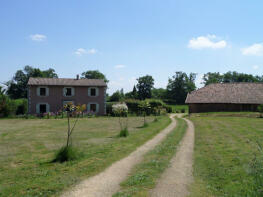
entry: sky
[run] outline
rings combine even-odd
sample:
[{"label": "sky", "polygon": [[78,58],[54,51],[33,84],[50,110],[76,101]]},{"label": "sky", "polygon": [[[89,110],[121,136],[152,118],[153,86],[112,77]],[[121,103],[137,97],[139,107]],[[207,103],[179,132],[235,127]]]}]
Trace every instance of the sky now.
[{"label": "sky", "polygon": [[242,0],[152,0],[49,0],[42,1],[38,0],[11,0],[7,1],[1,0],[0,5],[0,82],[5,82],[11,79],[16,71],[27,65],[43,69],[54,68],[60,77],[67,78],[73,78],[78,74],[88,70],[99,70],[109,79],[108,90],[110,94],[117,90],[123,88],[125,92],[132,90],[137,78],[147,74],[153,76],[156,88],[167,86],[168,78],[173,76],[176,71],[190,72],[197,73],[196,85],[202,87],[202,77],[205,72],[220,72],[235,71],[253,74],[262,75],[263,69],[263,29],[262,25],[263,17],[263,0],[248,1]]}]

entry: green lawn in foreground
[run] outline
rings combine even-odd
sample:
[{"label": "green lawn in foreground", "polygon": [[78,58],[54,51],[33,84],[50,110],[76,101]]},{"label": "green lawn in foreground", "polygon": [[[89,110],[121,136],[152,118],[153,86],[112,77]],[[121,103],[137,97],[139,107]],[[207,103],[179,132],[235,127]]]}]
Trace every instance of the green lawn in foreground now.
[{"label": "green lawn in foreground", "polygon": [[[255,181],[255,176],[250,175],[251,169],[250,165],[255,154],[259,154],[257,143],[258,141],[260,145],[263,145],[263,119],[258,118],[240,117],[216,117],[215,114],[212,116],[192,117],[191,119],[196,127],[195,134],[194,170],[194,175],[195,181],[191,188],[191,197],[221,196],[263,196],[254,191],[253,186],[256,186]],[[261,170],[263,166],[260,166]]]},{"label": "green lawn in foreground", "polygon": [[151,138],[170,123],[170,119],[166,116],[160,118],[158,122],[152,122],[154,117],[146,117],[150,123],[148,127],[144,128],[139,128],[143,123],[143,117],[133,117],[129,118],[129,127],[130,135],[126,138],[118,138],[119,130],[118,118],[109,117],[89,118],[80,119],[75,129],[73,136],[73,145],[79,148],[84,154],[83,158],[76,161],[63,163],[49,163],[53,158],[55,151],[65,144],[66,140],[66,119],[56,119],[47,120],[35,119],[31,120],[19,119],[8,119],[0,120],[0,196],[46,196],[57,195],[63,190],[75,184],[80,181],[101,171],[114,162],[122,158]]},{"label": "green lawn in foreground", "polygon": [[168,166],[171,158],[175,155],[177,147],[183,136],[186,130],[186,122],[182,119],[177,119],[177,126],[164,140],[164,141],[151,151],[144,156],[144,160],[133,169],[130,175],[121,185],[121,191],[112,196],[117,197],[125,197],[132,196],[143,197],[150,196],[150,190],[153,189],[161,175]]}]

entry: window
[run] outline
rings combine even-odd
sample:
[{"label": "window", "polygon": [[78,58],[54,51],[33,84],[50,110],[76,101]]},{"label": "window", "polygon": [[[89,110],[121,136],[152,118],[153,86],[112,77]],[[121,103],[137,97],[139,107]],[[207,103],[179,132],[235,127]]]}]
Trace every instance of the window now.
[{"label": "window", "polygon": [[88,89],[88,95],[90,96],[94,96],[92,97],[98,96],[99,93],[98,88],[94,87],[92,87]]},{"label": "window", "polygon": [[50,107],[48,103],[37,103],[36,108],[36,112],[37,114],[41,114],[45,113],[50,112]]},{"label": "window", "polygon": [[91,88],[91,94],[89,95],[93,96],[96,96],[96,89],[95,88]]},{"label": "window", "polygon": [[74,96],[74,88],[70,87],[64,87],[63,90],[63,95],[67,97]]},{"label": "window", "polygon": [[46,96],[46,88],[40,88],[40,96]]},{"label": "window", "polygon": [[45,104],[40,104],[39,107],[39,112],[42,113],[46,113],[47,111],[47,105]]},{"label": "window", "polygon": [[70,88],[66,88],[66,96],[72,96],[72,89]]},{"label": "window", "polygon": [[87,106],[87,111],[93,113],[98,113],[99,111],[99,104],[95,103],[89,103]]},{"label": "window", "polygon": [[90,111],[92,112],[96,112],[97,110],[97,105],[95,104],[90,104]]},{"label": "window", "polygon": [[49,91],[48,87],[38,87],[37,90],[37,95],[42,97],[47,96],[49,95]]}]

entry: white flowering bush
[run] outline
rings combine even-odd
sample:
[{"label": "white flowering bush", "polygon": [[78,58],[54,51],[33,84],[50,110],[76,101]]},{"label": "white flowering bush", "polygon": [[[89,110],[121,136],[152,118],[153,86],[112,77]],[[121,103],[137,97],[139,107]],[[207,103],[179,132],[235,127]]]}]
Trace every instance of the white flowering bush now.
[{"label": "white flowering bush", "polygon": [[119,117],[119,122],[121,131],[120,132],[120,137],[124,137],[128,136],[128,108],[126,104],[124,103],[117,103],[119,104],[115,104],[112,106],[112,110],[115,115]]}]

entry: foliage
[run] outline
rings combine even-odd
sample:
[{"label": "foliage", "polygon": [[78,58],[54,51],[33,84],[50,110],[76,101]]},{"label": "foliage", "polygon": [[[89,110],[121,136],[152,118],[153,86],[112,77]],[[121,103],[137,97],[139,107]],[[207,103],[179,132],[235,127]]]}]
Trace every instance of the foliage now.
[{"label": "foliage", "polygon": [[28,110],[28,103],[27,99],[17,99],[15,100],[16,110],[16,115],[20,115],[27,114]]},{"label": "foliage", "polygon": [[79,158],[80,157],[80,153],[76,150],[78,149],[72,147],[72,145],[68,145],[70,146],[65,146],[61,147],[57,153],[56,154],[54,160],[53,158],[53,162],[58,162],[63,163],[63,162],[75,160]]},{"label": "foliage", "polygon": [[218,72],[213,72],[215,73],[210,72],[206,73],[203,77],[204,85],[208,85],[214,83],[225,83],[242,82],[263,82],[263,76],[257,76],[259,75],[254,76],[250,74],[240,73],[233,71],[234,72],[229,71],[229,72],[222,74],[221,74]]},{"label": "foliage", "polygon": [[153,88],[152,91],[152,98],[155,99],[166,99],[167,95],[167,90],[163,88]]},{"label": "foliage", "polygon": [[98,70],[90,70],[85,72],[84,71],[81,75],[81,78],[92,79],[103,79],[105,82],[106,83],[110,82],[109,81],[103,73],[102,73]]},{"label": "foliage", "polygon": [[195,83],[196,74],[194,73],[190,73],[189,76],[185,73],[183,72],[176,72],[176,74],[170,78],[169,77],[167,88],[167,97],[176,101],[177,104],[183,104],[185,101],[187,94],[192,91],[196,89]]},{"label": "foliage", "polygon": [[7,117],[13,115],[17,114],[16,113],[17,106],[16,105],[15,101],[11,99],[6,95],[2,94],[1,96],[0,94],[0,118],[1,116],[3,117]]},{"label": "foliage", "polygon": [[145,101],[141,101],[138,107],[139,107],[140,110],[143,115],[144,119],[144,126],[147,126],[146,119],[147,112],[151,109],[151,107],[148,101],[144,100]]},{"label": "foliage", "polygon": [[141,100],[143,100],[147,98],[151,98],[152,94],[151,92],[154,84],[154,80],[152,76],[148,75],[141,77],[137,79],[138,83],[137,86],[138,94],[138,98]]},{"label": "foliage", "polygon": [[8,86],[7,90],[7,94],[13,99],[23,98],[27,98],[27,84],[30,77],[36,77],[53,78],[57,78],[58,76],[55,72],[55,70],[51,68],[50,68],[47,70],[43,70],[43,71],[38,68],[34,68],[30,66],[26,66],[25,65],[24,70],[18,70],[12,80],[8,81],[6,85]]},{"label": "foliage", "polygon": [[109,101],[112,102],[116,102],[121,101],[125,98],[124,97],[123,89],[119,90],[121,91],[118,90],[115,92],[109,97]]},{"label": "foliage", "polygon": [[119,136],[122,137],[127,137],[129,135],[128,128],[125,128],[121,130]]},{"label": "foliage", "polygon": [[[119,117],[120,132],[120,137],[124,137],[128,136],[128,108],[126,104],[124,103],[117,103],[119,104],[115,104],[112,106],[112,110],[115,115]],[[123,116],[124,118],[124,119],[122,118]]]},{"label": "foliage", "polygon": [[138,98],[138,94],[135,84],[132,91],[125,94],[125,98],[128,99],[137,99]]},{"label": "foliage", "polygon": [[262,104],[258,106],[257,109],[260,113],[260,117],[263,118],[263,104]]}]

